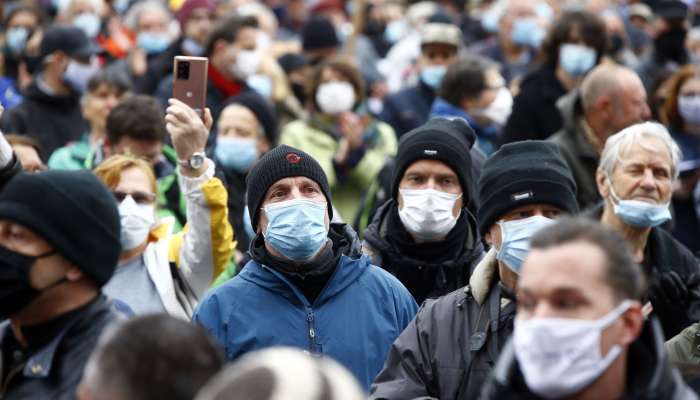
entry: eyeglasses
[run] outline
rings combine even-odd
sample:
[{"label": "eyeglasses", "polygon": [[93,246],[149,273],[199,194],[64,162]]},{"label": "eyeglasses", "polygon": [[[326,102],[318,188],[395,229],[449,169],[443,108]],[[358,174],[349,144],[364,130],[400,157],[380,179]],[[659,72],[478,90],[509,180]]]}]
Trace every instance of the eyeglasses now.
[{"label": "eyeglasses", "polygon": [[128,196],[131,196],[134,201],[138,204],[150,204],[154,203],[156,199],[156,195],[152,193],[144,192],[140,191],[136,191],[129,193],[124,192],[120,191],[111,191],[117,201],[120,203]]}]

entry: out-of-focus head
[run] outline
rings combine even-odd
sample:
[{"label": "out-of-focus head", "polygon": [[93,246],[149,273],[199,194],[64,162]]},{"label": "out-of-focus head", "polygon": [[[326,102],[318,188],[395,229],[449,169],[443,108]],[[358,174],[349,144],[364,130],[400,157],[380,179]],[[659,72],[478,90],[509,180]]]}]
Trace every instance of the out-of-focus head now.
[{"label": "out-of-focus head", "polygon": [[355,379],[343,366],[328,358],[314,358],[297,349],[289,348],[273,348],[246,355],[234,364],[224,370],[202,389],[195,400],[270,400],[280,398],[291,400],[325,399],[334,400],[358,400],[366,398]]}]

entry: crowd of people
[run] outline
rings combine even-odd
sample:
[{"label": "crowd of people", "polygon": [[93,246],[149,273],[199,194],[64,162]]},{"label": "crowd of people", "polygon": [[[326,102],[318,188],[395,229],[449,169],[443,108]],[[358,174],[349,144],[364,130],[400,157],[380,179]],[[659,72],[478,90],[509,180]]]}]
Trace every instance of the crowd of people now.
[{"label": "crowd of people", "polygon": [[[700,2],[688,0],[6,0],[0,8],[0,398],[104,400],[335,399],[339,400],[480,399],[699,399],[700,386]],[[207,57],[205,109],[196,110],[174,95],[174,56]]]}]

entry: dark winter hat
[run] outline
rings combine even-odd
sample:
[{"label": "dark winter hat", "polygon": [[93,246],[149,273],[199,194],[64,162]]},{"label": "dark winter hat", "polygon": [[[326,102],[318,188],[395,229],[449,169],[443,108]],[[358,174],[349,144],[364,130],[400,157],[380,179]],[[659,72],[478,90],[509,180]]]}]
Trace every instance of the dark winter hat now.
[{"label": "dark winter hat", "polygon": [[471,163],[470,148],[475,134],[472,128],[464,121],[459,119],[433,118],[423,125],[405,134],[400,140],[396,160],[395,172],[392,189],[392,197],[397,201],[399,184],[407,168],[416,161],[425,159],[441,161],[449,166],[457,175],[463,191],[464,204],[468,203],[472,195],[470,191],[472,178],[471,173]]},{"label": "dark winter hat", "polygon": [[340,43],[337,36],[335,28],[330,20],[324,16],[312,16],[304,25],[302,31],[302,46],[303,50],[313,50],[337,47]]},{"label": "dark winter hat", "polygon": [[[211,13],[215,12],[216,3],[212,0],[186,0],[183,4],[178,10],[175,14],[175,17],[182,26],[187,21],[194,10],[198,8],[205,8]],[[184,25],[182,28],[184,29]]]},{"label": "dark winter hat", "polygon": [[100,47],[93,43],[80,28],[70,26],[56,25],[51,27],[45,32],[40,45],[40,57],[42,60],[47,56],[59,50],[65,52],[69,57],[87,58],[101,51]]},{"label": "dark winter hat", "polygon": [[275,145],[277,138],[277,117],[276,112],[271,104],[264,98],[260,95],[252,91],[249,91],[231,98],[222,109],[232,104],[238,104],[248,109],[253,113],[260,124],[263,128],[266,137],[272,146]]},{"label": "dark winter hat", "polygon": [[655,3],[652,7],[655,16],[666,19],[683,19],[687,17],[689,9],[687,4],[685,2],[678,0],[662,0]]},{"label": "dark winter hat", "polygon": [[302,68],[308,64],[306,59],[303,54],[295,53],[287,53],[278,58],[278,62],[281,67],[287,74],[298,69]]},{"label": "dark winter hat", "polygon": [[286,145],[281,145],[268,152],[260,158],[249,172],[246,179],[247,193],[247,201],[252,227],[257,230],[259,212],[261,205],[269,187],[279,180],[290,177],[304,176],[318,183],[328,203],[329,220],[333,217],[332,205],[330,188],[325,174],[319,163],[310,155],[302,151]]},{"label": "dark winter hat", "polygon": [[120,217],[115,199],[103,184],[89,171],[47,171],[34,174],[22,174],[14,178],[0,194],[0,218],[15,221],[39,235],[54,246],[56,250],[102,287],[111,278],[121,252],[120,237]]},{"label": "dark winter hat", "polygon": [[480,207],[478,211],[479,228],[482,235],[501,217],[511,210],[524,205],[540,203],[553,205],[570,214],[575,214],[579,211],[576,199],[576,185],[568,166],[562,157],[556,144],[544,141],[531,140],[507,144],[488,158],[484,163],[478,185]]}]

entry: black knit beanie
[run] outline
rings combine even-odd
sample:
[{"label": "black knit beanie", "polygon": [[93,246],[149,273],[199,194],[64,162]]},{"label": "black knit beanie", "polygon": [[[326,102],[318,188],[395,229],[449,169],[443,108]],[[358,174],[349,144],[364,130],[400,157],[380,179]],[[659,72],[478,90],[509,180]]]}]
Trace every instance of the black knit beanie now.
[{"label": "black knit beanie", "polygon": [[511,210],[524,205],[542,203],[555,206],[570,214],[575,214],[579,211],[576,199],[576,185],[568,166],[562,157],[556,144],[548,142],[531,140],[506,144],[488,158],[483,166],[478,186],[480,207],[478,211],[479,231],[483,236],[495,222]]},{"label": "black knit beanie", "polygon": [[255,164],[249,172],[246,179],[247,193],[247,202],[252,226],[257,232],[257,227],[260,208],[268,189],[276,182],[284,178],[300,176],[304,176],[318,183],[328,203],[329,220],[333,218],[331,194],[326,175],[318,162],[308,154],[302,151],[286,145],[281,145],[264,154]]},{"label": "black knit beanie", "polygon": [[100,286],[104,285],[110,279],[117,264],[121,250],[120,239],[120,217],[115,198],[93,174],[87,171],[47,171],[34,174],[21,174],[11,180],[0,194],[0,218],[11,220],[21,224],[47,241],[61,254]]},{"label": "black knit beanie", "polygon": [[335,28],[329,18],[321,15],[317,15],[309,18],[304,25],[301,32],[302,40],[302,48],[305,51],[337,47],[340,43]]},{"label": "black knit beanie", "polygon": [[473,129],[464,121],[460,119],[433,118],[423,125],[409,132],[402,137],[399,143],[392,189],[392,197],[397,201],[399,184],[407,168],[416,161],[425,159],[441,161],[449,166],[457,175],[463,191],[464,204],[468,204],[472,194],[469,189],[471,188],[471,161],[470,148],[475,136]]},{"label": "black knit beanie", "polygon": [[272,104],[262,96],[252,91],[249,91],[230,98],[221,108],[222,110],[232,104],[238,104],[250,110],[254,115],[263,129],[265,136],[272,147],[277,143],[277,117],[276,112]]}]

